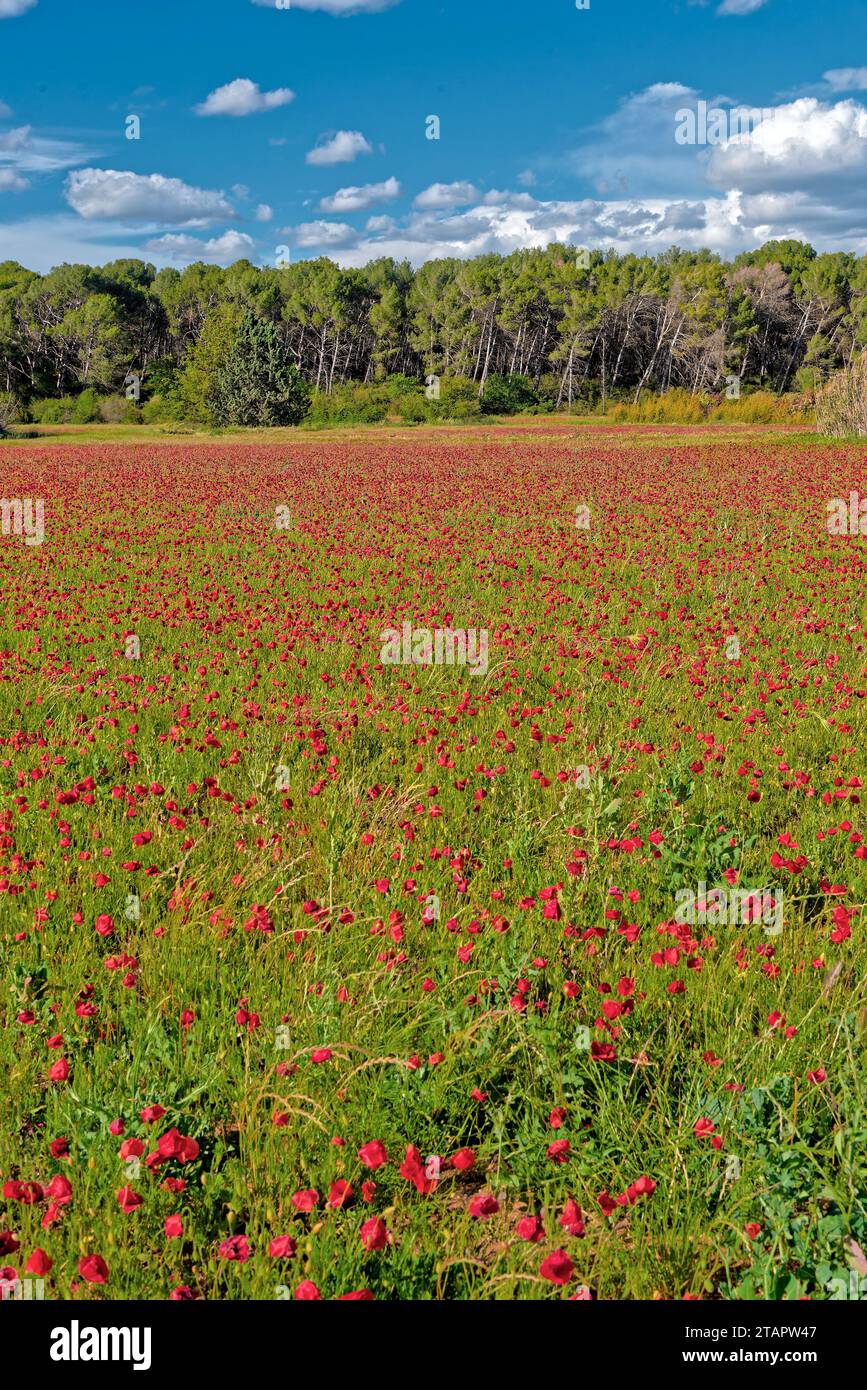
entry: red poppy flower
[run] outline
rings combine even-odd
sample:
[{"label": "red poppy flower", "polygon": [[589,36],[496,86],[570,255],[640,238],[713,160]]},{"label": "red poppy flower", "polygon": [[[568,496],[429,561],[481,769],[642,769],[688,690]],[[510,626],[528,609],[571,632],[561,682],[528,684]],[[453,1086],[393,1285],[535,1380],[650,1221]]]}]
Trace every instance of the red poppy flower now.
[{"label": "red poppy flower", "polygon": [[378,1217],[372,1217],[363,1223],[360,1232],[361,1242],[368,1251],[382,1250],[388,1243],[388,1232],[384,1221]]},{"label": "red poppy flower", "polygon": [[363,1145],[358,1151],[358,1156],[362,1163],[371,1170],[375,1170],[387,1163],[387,1152],[381,1140],[372,1140]]},{"label": "red poppy flower", "polygon": [[99,1254],[91,1254],[80,1259],[78,1266],[79,1275],[89,1284],[106,1284],[109,1276],[109,1270],[105,1260]]},{"label": "red poppy flower", "polygon": [[574,1268],[573,1264],[567,1252],[562,1249],[556,1249],[542,1261],[539,1272],[542,1277],[552,1283],[559,1286],[567,1284],[572,1277]]}]

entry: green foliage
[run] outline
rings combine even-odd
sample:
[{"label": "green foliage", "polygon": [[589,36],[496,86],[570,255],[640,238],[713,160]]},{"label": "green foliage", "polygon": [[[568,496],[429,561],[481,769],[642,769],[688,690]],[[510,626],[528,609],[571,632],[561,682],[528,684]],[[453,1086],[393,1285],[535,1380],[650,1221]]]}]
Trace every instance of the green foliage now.
[{"label": "green foliage", "polygon": [[[2,386],[25,403],[77,395],[85,389],[117,394],[130,369],[142,375],[143,403],[160,396],[159,414],[211,425],[227,417],[227,400],[218,384],[245,312],[268,326],[274,354],[294,365],[315,396],[310,419],[330,423],[398,418],[408,423],[475,415],[469,397],[433,400],[422,389],[430,377],[468,380],[486,415],[533,411],[605,412],[606,404],[641,407],[622,419],[696,420],[695,401],[703,411],[722,409],[719,419],[749,419],[738,403],[716,401],[728,375],[737,374],[744,396],[751,391],[818,392],[867,345],[867,256],[817,251],[802,241],[773,240],[728,262],[705,250],[670,249],[654,256],[580,250],[558,243],[508,254],[433,260],[417,268],[385,256],[361,268],[342,268],[325,257],[276,268],[240,261],[227,268],[197,262],[180,271],[125,258],[101,267],[64,264],[40,276],[13,262],[0,263],[0,359],[6,376]],[[230,394],[237,407],[252,366],[236,361]],[[673,389],[687,393],[690,406],[677,396],[663,412],[642,402]],[[392,382],[399,377],[412,384],[398,404]],[[248,404],[241,413],[255,419],[272,417]]]},{"label": "green foliage", "polygon": [[80,424],[91,423],[100,419],[100,404],[96,393],[91,387],[80,393],[73,406],[70,416],[71,423]]},{"label": "green foliage", "polygon": [[69,423],[74,405],[73,397],[67,397],[38,399],[31,402],[29,408],[30,417],[35,423],[46,424]]},{"label": "green foliage", "polygon": [[185,417],[184,404],[177,394],[167,396],[154,395],[141,406],[140,414],[143,422],[147,424],[182,421]]},{"label": "green foliage", "polygon": [[378,423],[389,419],[412,423],[470,419],[479,417],[481,412],[476,387],[472,381],[463,377],[442,377],[438,379],[438,394],[414,378],[401,374],[394,374],[383,380],[367,384],[349,383],[335,387],[330,394],[321,391],[313,392],[310,414],[306,423],[314,427]]},{"label": "green foliage", "polygon": [[228,351],[222,359],[213,384],[213,395],[210,408],[213,419],[217,425],[270,427],[298,424],[309,409],[309,391],[291,359],[284,340],[273,323],[256,318],[250,310],[246,310]]},{"label": "green foliage", "polygon": [[221,304],[211,310],[204,320],[200,335],[185,359],[178,380],[178,392],[187,418],[204,423],[216,423],[214,396],[215,384],[230,353],[240,325],[241,312],[235,304]]},{"label": "green foliage", "polygon": [[507,376],[493,374],[487,379],[480,407],[485,414],[512,414],[531,409],[537,402],[536,394],[528,378],[519,374],[511,374]]},{"label": "green foliage", "polygon": [[425,395],[426,418],[432,421],[441,420],[470,420],[481,416],[481,408],[475,383],[469,378],[461,376],[444,376],[439,379],[439,396],[428,399]]}]

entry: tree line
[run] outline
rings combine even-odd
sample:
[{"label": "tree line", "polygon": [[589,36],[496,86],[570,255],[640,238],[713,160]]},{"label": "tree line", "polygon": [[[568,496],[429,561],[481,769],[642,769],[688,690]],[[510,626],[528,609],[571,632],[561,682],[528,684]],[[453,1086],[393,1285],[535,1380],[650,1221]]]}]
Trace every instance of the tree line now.
[{"label": "tree line", "polygon": [[554,408],[610,400],[639,401],[644,391],[720,392],[733,379],[745,389],[809,391],[851,362],[867,344],[867,258],[844,252],[818,253],[806,242],[772,241],[727,261],[708,251],[669,250],[654,256],[588,250],[560,244],[501,255],[439,259],[419,266],[385,257],[347,270],[324,258],[258,268],[244,259],[226,268],[197,262],[180,271],[126,258],[98,267],[65,263],[42,276],[10,261],[0,264],[0,387],[23,406],[84,392],[121,393],[130,373],[140,376],[143,398],[163,397],[194,416],[205,409],[214,377],[243,324],[267,323],[269,351],[282,353],[314,395],[389,379],[461,378],[480,399],[502,380],[519,379]]}]

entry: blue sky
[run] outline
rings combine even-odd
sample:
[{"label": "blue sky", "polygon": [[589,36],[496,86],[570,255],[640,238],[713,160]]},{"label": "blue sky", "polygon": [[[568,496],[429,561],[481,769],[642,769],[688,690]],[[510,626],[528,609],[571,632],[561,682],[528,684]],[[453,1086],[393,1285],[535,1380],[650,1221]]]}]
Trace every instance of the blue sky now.
[{"label": "blue sky", "polygon": [[[775,236],[801,236],[820,248],[867,252],[867,8],[862,0],[652,0],[592,0],[585,10],[566,0],[288,0],[152,0],[128,6],[105,0],[0,0],[0,255],[43,271],[64,260],[98,263],[129,254],[178,267],[198,258],[226,264],[244,255],[258,264],[328,253],[345,265],[388,254],[414,261],[562,241],[650,253],[674,243],[732,253]],[[677,143],[678,114],[702,102],[725,112],[740,104],[765,113],[746,133],[701,144]],[[439,116],[440,139],[426,139],[426,117]],[[140,139],[126,139],[127,117],[140,119]]]}]

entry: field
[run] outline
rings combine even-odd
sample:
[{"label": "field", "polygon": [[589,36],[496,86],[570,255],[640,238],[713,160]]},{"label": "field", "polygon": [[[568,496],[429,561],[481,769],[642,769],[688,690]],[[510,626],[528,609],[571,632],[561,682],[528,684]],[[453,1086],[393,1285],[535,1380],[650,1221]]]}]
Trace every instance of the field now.
[{"label": "field", "polygon": [[[44,537],[0,536],[0,1111],[0,1278],[43,1279],[46,1299],[827,1299],[867,1290],[867,950],[865,946],[865,536],[828,533],[828,504],[865,485],[863,448],[762,429],[634,428],[547,423],[220,439],[29,440],[0,448],[0,496],[44,500]],[[463,635],[467,665],[427,661],[444,629]]]}]

